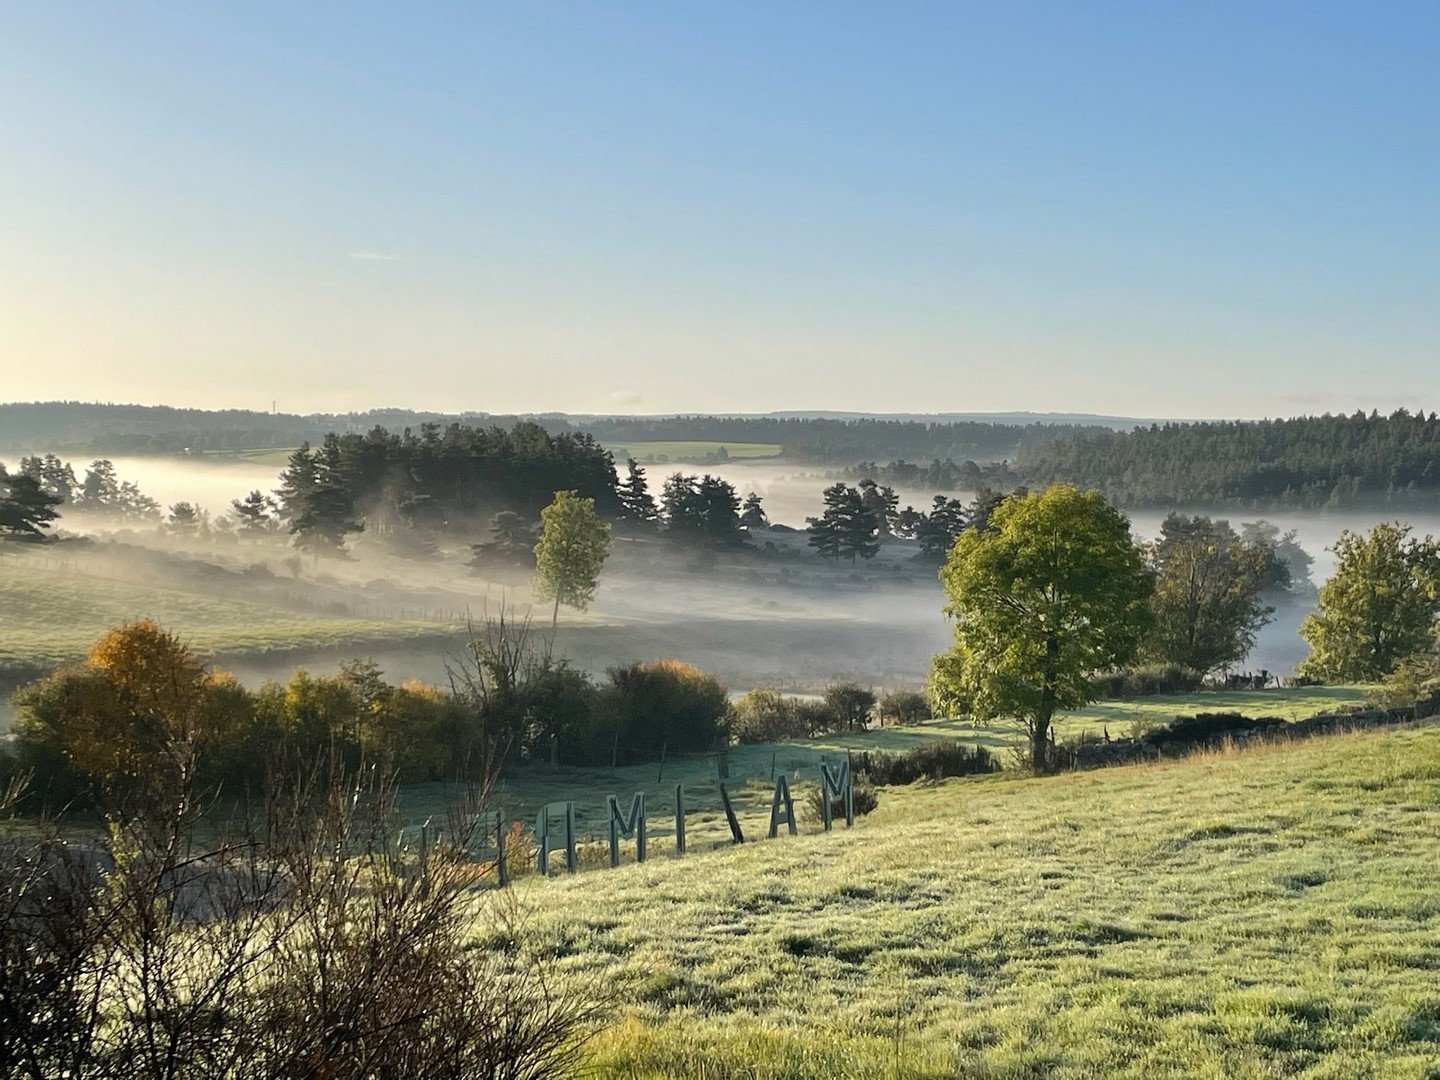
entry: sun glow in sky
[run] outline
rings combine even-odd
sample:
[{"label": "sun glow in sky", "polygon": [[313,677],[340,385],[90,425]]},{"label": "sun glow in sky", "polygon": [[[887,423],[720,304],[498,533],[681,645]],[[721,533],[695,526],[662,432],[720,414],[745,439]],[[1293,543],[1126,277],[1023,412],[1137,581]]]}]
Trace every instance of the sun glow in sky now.
[{"label": "sun glow in sky", "polygon": [[1174,416],[1253,416],[1435,404],[1440,359],[1440,6],[1433,3],[727,3],[465,3],[23,4],[7,10],[0,45],[0,398],[106,400],[305,411],[397,406],[494,411],[1047,410]]}]

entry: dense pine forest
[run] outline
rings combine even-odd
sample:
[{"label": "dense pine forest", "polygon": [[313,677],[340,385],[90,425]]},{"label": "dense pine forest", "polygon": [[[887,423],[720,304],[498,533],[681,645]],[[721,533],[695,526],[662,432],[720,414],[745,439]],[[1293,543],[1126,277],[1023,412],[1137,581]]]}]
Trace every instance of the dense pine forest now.
[{"label": "dense pine forest", "polygon": [[1245,422],[1234,421],[1158,425],[1127,432],[1091,429],[1057,441],[1026,445],[1017,456],[1014,472],[1021,481],[1037,488],[1060,480],[1098,489],[1117,504],[1135,507],[1230,506],[1242,508],[1287,507],[1311,509],[1372,502],[1433,503],[1440,490],[1440,422],[1435,413],[1398,411],[1385,418],[1376,413]]}]

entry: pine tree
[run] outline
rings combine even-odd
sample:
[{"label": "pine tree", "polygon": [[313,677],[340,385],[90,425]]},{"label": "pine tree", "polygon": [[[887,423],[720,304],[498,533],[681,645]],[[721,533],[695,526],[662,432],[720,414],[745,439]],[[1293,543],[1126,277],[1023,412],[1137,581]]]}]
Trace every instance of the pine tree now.
[{"label": "pine tree", "polygon": [[667,533],[677,538],[698,537],[705,534],[705,503],[700,491],[699,479],[692,475],[676,473],[668,477],[663,487],[661,498]]},{"label": "pine tree", "polygon": [[254,490],[243,499],[231,500],[231,509],[242,535],[253,537],[258,537],[270,531],[273,520],[272,513],[276,508],[275,500],[258,490]]},{"label": "pine tree", "polygon": [[763,508],[761,497],[756,493],[752,491],[745,498],[740,515],[740,523],[747,531],[754,532],[767,528],[769,523],[767,515]]},{"label": "pine tree", "polygon": [[76,505],[92,512],[113,513],[120,509],[120,488],[112,462],[107,459],[97,459],[87,468],[85,477],[74,499]]},{"label": "pine tree", "polygon": [[898,497],[892,487],[878,485],[872,478],[860,481],[858,488],[863,505],[872,516],[877,525],[879,537],[886,538],[894,535],[898,517]]},{"label": "pine tree", "polygon": [[22,474],[11,476],[0,464],[0,534],[9,538],[33,542],[47,539],[44,532],[59,515],[54,509],[61,501],[58,497],[45,491],[35,476]]},{"label": "pine tree", "polygon": [[305,442],[290,455],[285,469],[280,475],[281,487],[275,491],[280,516],[292,524],[307,513],[310,502],[318,485],[318,468],[315,455],[312,451],[309,443]]},{"label": "pine tree", "polygon": [[353,501],[345,486],[341,455],[337,436],[327,435],[321,450],[312,452],[306,443],[292,455],[288,467],[282,475],[282,488],[277,492],[297,547],[311,551],[317,562],[321,552],[343,552],[346,535],[364,530],[363,525],[355,520]]},{"label": "pine tree", "polygon": [[823,494],[825,508],[821,516],[807,518],[808,543],[823,558],[829,558],[838,562],[844,548],[843,523],[847,493],[851,490],[843,483],[837,483],[825,489]]},{"label": "pine tree", "polygon": [[734,486],[720,478],[706,474],[701,479],[697,488],[702,507],[704,535],[710,544],[718,547],[743,545],[747,540],[741,528],[739,512],[740,500]]},{"label": "pine tree", "polygon": [[22,458],[19,467],[21,474],[35,478],[44,492],[60,499],[61,503],[69,502],[79,486],[72,467],[53,454],[46,454],[43,458],[36,456]]},{"label": "pine tree", "polygon": [[171,532],[181,535],[192,535],[201,530],[203,511],[190,502],[183,501],[170,505],[166,524]]},{"label": "pine tree", "polygon": [[618,485],[618,495],[621,507],[620,515],[623,520],[637,524],[646,525],[654,523],[659,518],[659,511],[653,497],[649,492],[645,469],[633,458],[627,458],[628,478]]}]

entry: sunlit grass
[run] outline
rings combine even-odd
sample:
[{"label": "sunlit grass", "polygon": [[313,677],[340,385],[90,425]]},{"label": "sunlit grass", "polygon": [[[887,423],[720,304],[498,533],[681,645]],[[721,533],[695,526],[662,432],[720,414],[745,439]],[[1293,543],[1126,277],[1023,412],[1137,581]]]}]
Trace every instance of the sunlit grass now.
[{"label": "sunlit grass", "polygon": [[791,837],[551,880],[520,879],[520,894],[538,910],[530,930],[561,970],[605,977],[623,993],[622,1021],[593,1046],[601,1076],[1028,1076],[1428,1076],[1440,1061],[1440,901],[1434,875],[1440,856],[1440,729],[1343,736],[1167,763],[1032,780],[979,778],[884,790],[878,811],[849,831]]}]

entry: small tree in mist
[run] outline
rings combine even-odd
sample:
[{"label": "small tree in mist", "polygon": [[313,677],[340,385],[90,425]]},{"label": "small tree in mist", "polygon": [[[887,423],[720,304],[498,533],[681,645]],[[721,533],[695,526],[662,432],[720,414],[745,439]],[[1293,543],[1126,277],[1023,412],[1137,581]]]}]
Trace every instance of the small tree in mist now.
[{"label": "small tree in mist", "polygon": [[177,536],[195,536],[208,527],[208,514],[202,509],[189,501],[182,501],[171,505],[164,523],[167,531]]},{"label": "small tree in mist", "polygon": [[277,508],[274,499],[258,490],[253,490],[243,499],[235,499],[231,501],[230,508],[237,525],[238,532],[244,537],[257,538],[274,531],[274,515]]},{"label": "small tree in mist", "polygon": [[529,569],[535,567],[535,551],[537,524],[526,520],[521,514],[513,511],[500,511],[492,520],[489,540],[471,546],[472,558],[466,563],[475,574],[492,568]]},{"label": "small tree in mist", "polygon": [[758,531],[767,528],[769,524],[768,517],[763,507],[761,498],[756,492],[749,492],[745,499],[740,514],[740,524],[748,531]]},{"label": "small tree in mist", "polygon": [[611,528],[597,516],[594,499],[583,498],[573,491],[557,491],[551,504],[541,511],[541,536],[534,549],[537,570],[536,591],[542,600],[553,600],[552,631],[558,623],[558,609],[561,604],[583,611],[587,608],[598,586],[599,574],[609,553]]},{"label": "small tree in mist", "polygon": [[40,481],[30,474],[10,475],[0,463],[0,538],[16,539],[34,542],[46,539],[45,532],[59,515],[54,508],[62,502],[61,498],[44,490]]}]

